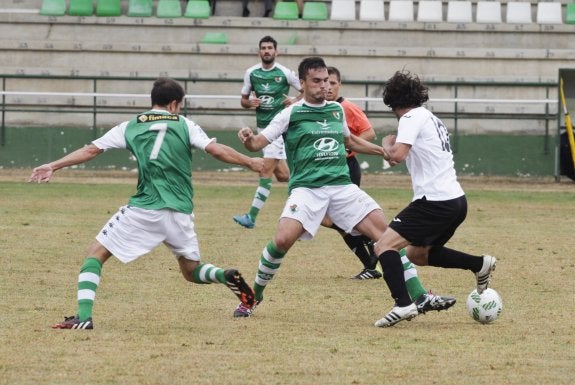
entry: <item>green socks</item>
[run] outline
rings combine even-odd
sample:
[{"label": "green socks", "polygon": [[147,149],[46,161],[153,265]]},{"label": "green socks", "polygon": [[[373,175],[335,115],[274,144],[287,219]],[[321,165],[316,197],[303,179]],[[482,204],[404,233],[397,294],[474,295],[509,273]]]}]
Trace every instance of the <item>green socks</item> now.
[{"label": "green socks", "polygon": [[271,281],[278,270],[286,253],[279,251],[271,240],[263,250],[254,284],[253,286],[256,300],[261,301],[263,298],[263,291],[266,285]]},{"label": "green socks", "polygon": [[256,220],[256,218],[268,197],[270,193],[272,184],[272,178],[263,178],[259,177],[259,184],[257,189],[250,209],[248,214],[254,223]]},{"label": "green socks", "polygon": [[92,317],[93,306],[95,298],[96,290],[100,282],[100,278],[102,266],[101,262],[97,258],[89,257],[85,259],[80,272],[78,280],[78,289],[77,293],[78,305],[78,316],[80,321],[84,321],[91,317]]},{"label": "green socks", "polygon": [[405,249],[399,250],[399,252],[403,266],[404,274],[404,278],[407,289],[411,299],[415,300],[422,295],[427,293],[421,282],[418,277],[417,271],[414,264],[410,262],[406,255]]},{"label": "green socks", "polygon": [[192,273],[192,279],[194,283],[200,284],[221,283],[225,284],[226,282],[224,275],[224,270],[215,266],[211,264],[201,264],[196,267]]}]

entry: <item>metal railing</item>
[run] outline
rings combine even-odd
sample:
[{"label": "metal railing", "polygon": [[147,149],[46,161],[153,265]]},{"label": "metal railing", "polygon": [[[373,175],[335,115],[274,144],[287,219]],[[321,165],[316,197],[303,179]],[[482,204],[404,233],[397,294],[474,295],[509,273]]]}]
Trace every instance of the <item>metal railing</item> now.
[{"label": "metal railing", "polygon": [[[10,113],[81,113],[90,114],[92,118],[92,128],[97,128],[99,115],[105,114],[136,113],[149,106],[149,94],[99,92],[103,83],[119,81],[152,83],[156,78],[146,77],[95,77],[26,75],[0,75],[2,84],[1,95],[1,109],[0,146],[5,146],[6,124],[6,116]],[[544,154],[550,153],[551,122],[558,120],[557,109],[557,83],[541,83],[482,81],[426,81],[427,85],[434,88],[442,87],[449,90],[451,97],[430,99],[430,105],[443,105],[441,117],[453,119],[454,148],[456,152],[460,121],[466,119],[498,119],[531,120],[544,122],[545,131]],[[195,93],[186,95],[186,102],[182,112],[185,116],[193,109],[194,115],[206,114],[213,115],[251,115],[254,113],[242,109],[238,102],[234,102],[233,107],[217,103],[232,100],[239,100],[239,95],[215,95],[199,94]],[[8,80],[55,80],[84,82],[90,85],[82,92],[49,92],[33,90],[9,89]],[[545,95],[543,99],[492,99],[459,97],[463,90],[482,88],[493,90],[504,88],[509,89],[523,89],[528,88],[542,89]],[[380,97],[369,97],[381,88],[381,82],[345,80],[345,84],[363,89],[364,97],[349,97],[351,101],[363,103],[366,114],[371,118],[390,116]],[[181,82],[188,94],[197,84],[238,83],[238,89],[243,79],[197,78],[175,78]],[[514,105],[523,106],[515,111],[497,112],[495,106],[499,107],[503,105]],[[111,99],[130,99],[128,105],[110,105],[104,102]],[[481,104],[487,107],[479,111],[462,107],[469,106]],[[523,108],[529,105],[544,107],[528,112],[523,112]],[[209,104],[196,108],[191,105],[196,101]],[[148,101],[140,103],[135,101],[140,99]],[[210,101],[216,101],[215,105],[209,105]],[[30,102],[31,96],[37,100]]]}]

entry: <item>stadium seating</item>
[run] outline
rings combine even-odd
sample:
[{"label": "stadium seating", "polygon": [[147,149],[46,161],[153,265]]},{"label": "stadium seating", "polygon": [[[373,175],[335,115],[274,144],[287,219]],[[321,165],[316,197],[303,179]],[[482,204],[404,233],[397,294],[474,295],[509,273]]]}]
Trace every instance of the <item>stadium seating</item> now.
[{"label": "stadium seating", "polygon": [[561,3],[553,2],[554,3],[546,2],[539,2],[537,5],[537,14],[536,19],[538,24],[562,24],[562,14]]},{"label": "stadium seating", "polygon": [[228,37],[226,33],[220,32],[206,32],[200,41],[200,44],[227,44],[228,42]]},{"label": "stadium seating", "polygon": [[93,4],[92,0],[70,0],[69,8],[67,13],[72,16],[92,16],[94,12]]},{"label": "stadium seating", "polygon": [[208,0],[191,0],[187,2],[186,10],[183,16],[190,18],[202,19],[206,19],[210,17],[211,13],[211,7]]},{"label": "stadium seating", "polygon": [[506,19],[506,23],[517,24],[528,24],[532,23],[531,3],[525,2],[507,2]]},{"label": "stadium seating", "polygon": [[298,36],[297,32],[295,32],[291,34],[288,39],[285,43],[285,45],[295,45],[297,41]]},{"label": "stadium seating", "polygon": [[381,21],[385,20],[384,9],[384,0],[361,0],[360,5],[359,19],[366,21]]},{"label": "stadium seating", "polygon": [[502,23],[501,10],[501,3],[497,1],[478,1],[476,11],[476,23]]},{"label": "stadium seating", "polygon": [[355,0],[332,0],[331,7],[330,20],[341,20],[343,21],[348,20],[356,20],[356,13]]},{"label": "stadium seating", "polygon": [[414,8],[413,1],[409,0],[391,0],[389,3],[389,13],[388,20],[395,22],[410,22],[414,20]]},{"label": "stadium seating", "polygon": [[129,0],[128,7],[127,16],[134,17],[150,17],[153,13],[152,0]]},{"label": "stadium seating", "polygon": [[467,23],[472,22],[472,5],[471,1],[449,0],[448,2],[447,15],[447,22],[456,23]]},{"label": "stadium seating", "polygon": [[65,15],[66,9],[66,4],[65,0],[44,0],[40,10],[40,14],[46,16],[61,16]]},{"label": "stadium seating", "polygon": [[305,2],[303,10],[302,19],[306,20],[319,21],[328,20],[328,11],[326,3],[324,2],[310,1],[312,2]]},{"label": "stadium seating", "polygon": [[98,0],[96,6],[96,15],[99,16],[108,16],[106,17],[121,16],[121,7],[120,0]]},{"label": "stadium seating", "polygon": [[566,11],[565,23],[568,24],[575,24],[575,3],[569,3],[571,4],[567,4]]},{"label": "stadium seating", "polygon": [[422,22],[443,22],[443,6],[441,0],[423,0],[418,2],[417,21]]},{"label": "stadium seating", "polygon": [[156,16],[160,18],[178,18],[182,16],[182,9],[181,4],[179,0],[159,0],[157,5]]},{"label": "stadium seating", "polygon": [[296,2],[291,2],[283,1],[276,3],[274,10],[273,19],[278,20],[295,20],[299,19],[299,11]]}]

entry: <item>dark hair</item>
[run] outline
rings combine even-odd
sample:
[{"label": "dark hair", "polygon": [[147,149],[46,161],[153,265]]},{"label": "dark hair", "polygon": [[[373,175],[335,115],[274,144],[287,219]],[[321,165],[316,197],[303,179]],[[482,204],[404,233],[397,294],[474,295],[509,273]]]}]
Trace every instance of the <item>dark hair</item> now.
[{"label": "dark hair", "polygon": [[262,43],[272,43],[274,47],[274,49],[277,49],[277,41],[272,37],[268,35],[260,39],[258,46],[260,49]]},{"label": "dark hair", "polygon": [[302,60],[299,65],[298,70],[298,76],[300,80],[305,80],[306,76],[310,70],[315,69],[320,69],[327,68],[327,67],[322,57],[309,57]]},{"label": "dark hair", "polygon": [[413,75],[408,71],[397,71],[385,84],[383,92],[383,100],[386,105],[393,109],[398,108],[402,108],[419,107],[429,99],[428,92],[428,87],[424,86],[417,75]]},{"label": "dark hair", "polygon": [[170,103],[175,100],[181,103],[185,95],[185,92],[182,86],[176,81],[170,78],[158,78],[154,83],[153,88],[151,92],[151,97],[152,105],[166,106]]},{"label": "dark hair", "polygon": [[337,78],[338,82],[341,82],[341,77],[340,72],[337,68],[332,66],[328,66],[327,68],[328,72],[328,75],[332,75],[335,74]]}]

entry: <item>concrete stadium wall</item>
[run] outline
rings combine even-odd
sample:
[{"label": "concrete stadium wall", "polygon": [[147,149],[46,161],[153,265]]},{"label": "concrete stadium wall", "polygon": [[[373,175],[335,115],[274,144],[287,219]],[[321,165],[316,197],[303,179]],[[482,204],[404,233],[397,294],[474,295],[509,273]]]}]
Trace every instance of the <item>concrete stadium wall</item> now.
[{"label": "concrete stadium wall", "polygon": [[[260,17],[241,17],[241,0],[218,1],[215,15],[208,19],[175,19],[119,17],[48,17],[37,14],[43,0],[4,0],[0,6],[0,73],[6,75],[69,76],[74,81],[42,79],[7,79],[4,86],[10,90],[57,92],[92,92],[92,82],[73,79],[84,76],[125,76],[137,81],[111,81],[99,83],[97,92],[148,94],[152,82],[137,79],[161,76],[213,79],[218,81],[190,83],[188,91],[194,94],[239,95],[240,81],[246,68],[258,62],[257,41],[268,33],[279,41],[279,62],[295,69],[303,56],[322,55],[328,64],[338,66],[344,75],[344,92],[347,97],[381,97],[381,83],[399,69],[407,69],[418,74],[427,82],[454,81],[504,82],[522,84],[533,82],[556,83],[559,68],[571,68],[575,55],[574,25],[561,24],[510,24],[389,22],[343,21],[281,21]],[[556,105],[548,112],[545,105],[497,106],[474,105],[465,108],[478,114],[511,114],[519,119],[473,119],[459,122],[462,144],[470,137],[471,143],[485,133],[528,134],[533,138],[520,140],[532,151],[530,141],[550,141],[544,134],[550,128],[544,121],[521,121],[521,113],[557,114]],[[255,123],[253,115],[239,108],[239,100],[214,101],[192,100],[189,105],[191,117],[208,130],[228,130]],[[28,113],[6,113],[7,138],[25,138],[20,135],[13,136],[21,127],[40,126],[70,127],[91,127],[91,114]],[[556,98],[556,89],[504,86],[495,88],[468,87],[462,90],[458,97],[502,99],[539,99]],[[382,103],[369,103],[369,109],[378,113],[372,122],[380,133],[393,129],[395,122]],[[98,128],[107,128],[130,115],[121,113],[98,115]],[[227,44],[201,44],[201,38],[208,32],[224,32],[229,40]],[[106,101],[119,107],[148,108],[147,99]],[[453,98],[453,86],[438,86],[431,89],[431,98]],[[23,104],[47,106],[54,102],[53,98],[18,97]],[[251,1],[252,16],[263,14],[262,1]],[[448,114],[453,105],[430,105],[438,114]],[[221,114],[195,115],[194,111],[220,108]],[[441,116],[449,128],[455,127],[453,117]],[[367,89],[353,81],[367,81],[375,83]],[[9,166],[13,160],[3,156],[1,166]],[[529,0],[535,18],[536,0]],[[125,13],[128,1],[121,1]]]},{"label": "concrete stadium wall", "polygon": [[[575,57],[575,41],[570,38],[574,27],[570,25],[447,23],[413,23],[345,21],[279,21],[268,18],[249,18],[216,16],[209,19],[177,19],[114,17],[48,17],[30,13],[0,13],[0,48],[7,54],[2,56],[2,68],[4,73],[141,76],[154,76],[165,74],[176,77],[200,76],[238,78],[257,58],[257,42],[264,34],[272,34],[280,42],[281,61],[294,69],[303,56],[320,55],[341,68],[346,77],[351,79],[378,80],[385,79],[397,69],[408,68],[430,80],[484,78],[502,80],[525,81],[556,78],[558,68],[569,66]],[[199,44],[205,32],[225,32],[230,41],[224,45]]]}]

